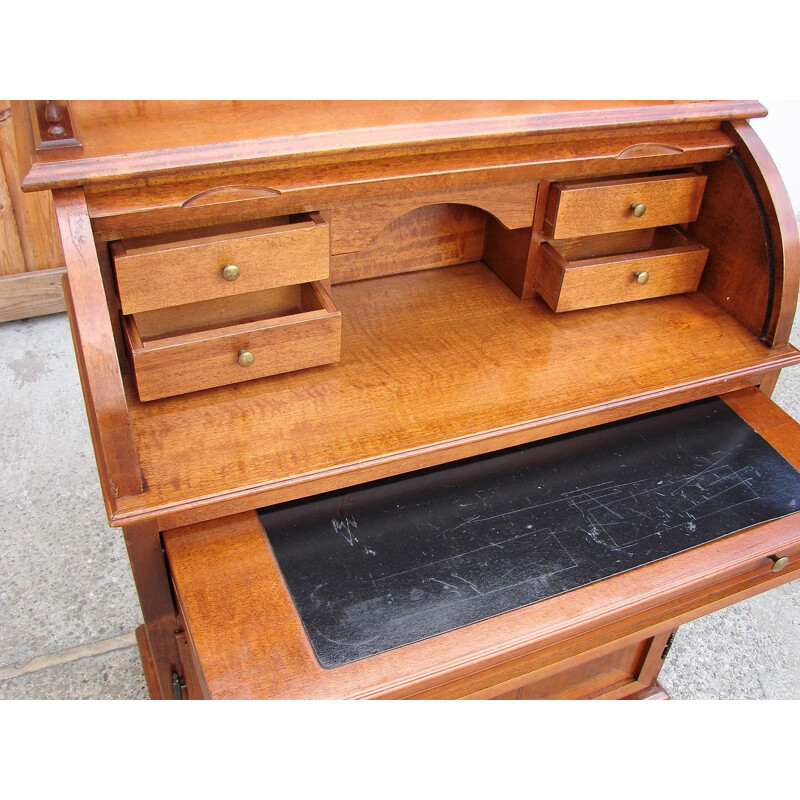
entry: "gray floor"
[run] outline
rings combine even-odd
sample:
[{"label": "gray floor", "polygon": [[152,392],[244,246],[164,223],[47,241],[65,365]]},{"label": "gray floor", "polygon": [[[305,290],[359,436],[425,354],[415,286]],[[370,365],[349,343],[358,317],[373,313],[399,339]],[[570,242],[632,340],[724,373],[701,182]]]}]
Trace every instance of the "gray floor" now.
[{"label": "gray floor", "polygon": [[[0,699],[57,698],[141,699],[148,695],[133,639],[140,612],[120,532],[106,525],[67,321],[63,314],[0,325]],[[672,696],[679,699],[711,698],[800,699],[800,580],[681,627],[661,681]],[[800,421],[800,370],[800,366],[783,374],[774,399]],[[800,345],[800,322],[791,340]]]}]

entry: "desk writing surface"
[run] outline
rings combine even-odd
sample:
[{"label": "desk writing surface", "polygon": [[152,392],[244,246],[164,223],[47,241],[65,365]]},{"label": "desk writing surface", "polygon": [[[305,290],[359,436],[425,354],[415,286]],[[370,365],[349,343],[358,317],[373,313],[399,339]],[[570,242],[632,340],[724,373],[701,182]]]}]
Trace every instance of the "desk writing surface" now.
[{"label": "desk writing surface", "polygon": [[221,494],[255,486],[278,487],[316,475],[341,475],[392,455],[531,426],[531,433],[509,445],[536,438],[536,420],[548,421],[623,397],[662,396],[665,388],[725,375],[731,389],[736,372],[763,369],[764,359],[797,358],[797,352],[772,352],[702,295],[673,296],[561,315],[552,314],[540,299],[520,301],[485,265],[477,263],[334,286],[333,300],[342,313],[342,357],[339,363],[147,403],[136,401],[134,387],[129,387],[130,409],[146,491],[142,496],[120,499],[121,515],[159,506],[164,509],[204,496],[222,499]]},{"label": "desk writing surface", "polygon": [[800,506],[800,473],[721,400],[714,399],[538,443],[274,509],[262,509],[260,518],[321,665],[335,667],[494,616],[705,543],[725,535],[797,511]]}]

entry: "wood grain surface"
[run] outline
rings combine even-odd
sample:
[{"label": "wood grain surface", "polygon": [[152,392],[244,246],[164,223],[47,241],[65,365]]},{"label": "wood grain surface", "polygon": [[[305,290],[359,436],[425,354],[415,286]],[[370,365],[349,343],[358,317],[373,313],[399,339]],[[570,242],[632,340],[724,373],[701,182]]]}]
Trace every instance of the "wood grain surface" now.
[{"label": "wood grain surface", "polygon": [[[327,209],[345,200],[442,191],[500,183],[537,181],[668,169],[726,158],[734,142],[712,122],[694,125],[648,126],[631,131],[623,128],[588,139],[573,131],[557,135],[538,135],[532,144],[489,147],[380,159],[341,160],[321,165],[303,165],[290,162],[279,169],[265,164],[222,174],[193,171],[177,180],[153,176],[87,186],[86,191],[96,233],[108,240],[128,236],[293,213]],[[628,159],[622,156],[643,140],[670,142],[669,153]],[[222,200],[233,180],[241,191],[211,206],[196,206],[192,199],[209,193]],[[240,188],[247,185],[249,195]]]},{"label": "wood grain surface", "polygon": [[[19,252],[14,252],[12,262],[15,266],[10,270],[5,257],[0,256],[0,274],[5,274],[62,268],[65,262],[57,227],[51,192],[22,192],[18,159],[18,147],[11,114],[9,101],[0,101],[0,221],[8,228],[0,239],[0,253],[6,248],[19,247]],[[7,220],[13,216],[13,227]]]},{"label": "wood grain surface", "polygon": [[51,192],[24,193],[21,188],[16,140],[9,101],[0,100],[0,322],[65,311],[65,302],[61,285],[64,263],[64,259],[56,223]]},{"label": "wood grain surface", "polygon": [[[568,131],[576,127],[601,134],[624,125],[631,127],[679,123],[683,125],[727,119],[743,119],[766,115],[766,110],[756,102],[710,101],[682,102],[658,101],[291,101],[276,102],[206,101],[70,101],[71,119],[80,132],[83,151],[77,159],[51,152],[37,152],[23,182],[27,189],[50,188],[151,174],[224,167],[228,169],[257,161],[277,164],[322,158],[332,160],[409,155],[520,143],[538,134]],[[15,101],[14,108],[28,114],[25,101]]]},{"label": "wood grain surface", "polygon": [[[799,428],[753,387],[772,384],[779,369],[800,362],[800,353],[787,342],[800,281],[797,232],[788,199],[773,163],[744,120],[766,113],[758,103],[729,101],[664,102],[482,101],[72,102],[69,110],[83,149],[36,151],[27,101],[14,101],[19,179],[25,191],[53,188],[67,267],[67,301],[106,509],[113,524],[123,526],[146,622],[138,634],[152,694],[170,697],[173,670],[185,676],[190,697],[353,697],[654,696],[661,642],[680,623],[799,576],[800,535],[794,515],[517,611],[332,671],[317,664],[253,509],[492,451],[719,394],[792,460],[800,463]],[[109,245],[117,257],[123,308],[136,314],[125,322],[140,381],[148,370],[140,358],[157,355],[152,375],[164,395],[235,379],[209,353],[222,342],[228,359],[253,343],[235,337],[268,330],[269,360],[286,370],[295,346],[318,364],[341,330],[341,361],[143,402],[122,344],[122,322]],[[250,284],[248,262],[240,280],[221,286],[218,262],[245,260],[251,230],[294,214],[318,214],[314,226],[264,234],[285,243],[286,259],[270,284]],[[644,229],[688,222],[687,236],[710,251],[698,291],[627,302],[613,282],[647,258],[653,289],[683,292],[697,275],[701,250],[662,245]],[[308,265],[333,298],[298,312],[303,326],[335,323],[336,336],[280,338],[290,327],[274,315],[298,309],[284,287],[309,280]],[[585,295],[605,305],[556,315],[535,290],[553,302],[563,287],[582,303]],[[783,573],[771,573],[769,556],[779,552],[792,559]],[[653,266],[659,246],[670,276],[665,288]],[[548,279],[540,265],[556,252],[563,261]],[[197,272],[213,250],[214,281]],[[644,217],[632,217],[631,202],[647,203]],[[170,589],[162,541],[175,585]]]},{"label": "wood grain surface", "polygon": [[[556,311],[561,312],[695,291],[699,284],[708,253],[708,249],[690,241],[676,229],[660,229],[673,235],[652,242],[652,249],[638,252],[573,259],[565,258],[558,244],[545,242],[540,249],[540,259],[535,285],[537,292]],[[638,284],[635,274],[646,271],[649,277],[646,283]]]},{"label": "wood grain surface", "polygon": [[[706,177],[689,171],[681,174],[670,173],[648,177],[618,179],[593,182],[571,182],[554,184],[550,187],[543,231],[545,238],[563,239],[643,228],[651,228],[693,221],[697,218],[706,181]],[[630,207],[634,204],[645,204],[646,210],[642,216],[635,216]]]},{"label": "wood grain surface", "polygon": [[9,184],[0,161],[0,276],[17,274],[25,271],[25,264],[16,217],[11,199]]},{"label": "wood grain surface", "polygon": [[65,272],[64,268],[41,270],[10,275],[0,278],[0,322],[62,312],[65,310],[65,305],[62,281]]},{"label": "wood grain surface", "polygon": [[769,350],[706,298],[693,294],[604,307],[578,314],[556,315],[539,299],[520,301],[489,269],[478,263],[333,286],[333,302],[342,314],[342,358],[338,364],[144,404],[138,402],[132,382],[126,388],[139,457],[147,487],[140,497],[120,498],[113,520],[117,523],[155,515],[165,527],[307,495],[532,440],[758,382],[765,370],[800,360],[794,348]]},{"label": "wood grain surface", "polygon": [[[125,318],[127,345],[132,357],[139,399],[147,401],[260,378],[265,376],[305,369],[339,361],[341,340],[341,316],[320,284],[313,283],[301,286],[299,310],[290,309],[283,315],[259,314],[256,320],[227,325],[158,335],[152,326],[140,331],[135,314]],[[256,359],[248,366],[241,366],[238,359],[242,351],[249,351]]]},{"label": "wood grain surface", "polygon": [[337,205],[333,211],[331,221],[331,253],[336,254],[357,251],[367,246],[374,237],[391,222],[421,207],[444,202],[466,205],[487,211],[509,229],[531,227],[538,186],[534,183],[518,184],[505,184],[435,194],[412,195],[356,201]]},{"label": "wood grain surface", "polygon": [[[306,214],[306,221],[270,226],[266,220],[261,227],[218,235],[202,235],[189,239],[183,237],[172,242],[159,241],[153,244],[148,238],[114,243],[112,250],[122,310],[127,314],[206,300],[219,297],[229,297],[265,289],[326,279],[329,274],[329,243],[328,226],[318,216],[313,220]],[[229,282],[222,277],[222,270],[228,263],[241,269],[238,279]]]},{"label": "wood grain surface", "polygon": [[331,256],[331,279],[334,284],[399,273],[459,264],[480,260],[483,255],[487,215],[479,209],[464,205],[437,203],[407,213],[391,222],[373,237],[368,245],[359,251]]},{"label": "wood grain surface", "polygon": [[70,189],[57,193],[54,200],[68,272],[64,278],[64,291],[99,475],[107,510],[110,515],[119,497],[139,493],[143,486],[117,354],[106,294],[83,192],[79,189]]},{"label": "wood grain surface", "polygon": [[797,307],[800,284],[800,241],[796,217],[785,186],[771,157],[761,141],[750,126],[745,121],[736,121],[725,126],[739,146],[737,150],[754,183],[764,211],[772,239],[775,275],[772,315],[767,326],[766,342],[778,345],[788,341]]}]

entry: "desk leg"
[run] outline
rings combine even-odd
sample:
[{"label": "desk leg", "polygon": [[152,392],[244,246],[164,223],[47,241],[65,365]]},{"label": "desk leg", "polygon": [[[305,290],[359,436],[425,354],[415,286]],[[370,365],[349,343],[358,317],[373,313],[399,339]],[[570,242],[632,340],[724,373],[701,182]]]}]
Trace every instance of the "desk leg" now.
[{"label": "desk leg", "polygon": [[624,699],[669,699],[669,696],[658,681],[658,677],[673,641],[678,628],[662,633],[653,637],[646,656],[636,677],[638,683],[644,684],[643,688],[629,695]]},{"label": "desk leg", "polygon": [[137,630],[137,640],[150,696],[154,699],[173,699],[172,677],[173,673],[181,674],[180,661],[175,636],[178,630],[178,623],[163,552],[160,534],[157,525],[148,522],[124,527],[123,532],[145,624]]}]

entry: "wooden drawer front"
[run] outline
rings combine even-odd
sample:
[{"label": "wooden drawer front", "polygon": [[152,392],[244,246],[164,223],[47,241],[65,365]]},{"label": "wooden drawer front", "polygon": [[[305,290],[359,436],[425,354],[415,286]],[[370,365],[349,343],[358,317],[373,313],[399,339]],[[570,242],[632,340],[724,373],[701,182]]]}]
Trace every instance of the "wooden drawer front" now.
[{"label": "wooden drawer front", "polygon": [[[282,312],[272,313],[258,319],[210,328],[201,323],[195,331],[188,323],[174,334],[163,330],[162,323],[171,311],[176,318],[192,319],[193,306],[125,316],[125,337],[133,363],[140,400],[146,401],[335,362],[340,358],[341,316],[320,284],[314,283],[297,287],[298,303]],[[260,292],[241,299],[244,304],[259,300],[265,308],[269,304]],[[252,363],[243,367],[239,357],[248,353],[253,355]],[[201,317],[205,304],[199,303],[196,307]],[[243,304],[241,315],[247,317],[249,308]],[[279,298],[284,299],[287,290],[279,290]]]},{"label": "wooden drawer front", "polygon": [[543,243],[540,249],[540,260],[534,287],[552,309],[559,312],[695,291],[698,286],[708,254],[707,248],[692,242],[678,228],[656,231],[650,242],[651,248],[646,250],[589,257],[575,256],[568,246],[561,247],[557,244]]},{"label": "wooden drawer front", "polygon": [[[297,222],[267,226],[213,236],[167,241],[162,237],[116,242],[112,247],[121,305],[124,315],[220,297],[229,297],[269,288],[325,280],[329,274],[329,250],[328,225],[314,213]],[[240,274],[233,280],[226,280],[222,274],[226,265],[236,265]]]},{"label": "wooden drawer front", "polygon": [[620,649],[610,651],[576,663],[567,661],[556,671],[552,668],[532,673],[530,682],[506,691],[490,699],[614,699],[628,696],[648,688],[654,682],[663,663],[662,656],[672,630],[658,635],[634,642]]},{"label": "wooden drawer front", "polygon": [[[557,183],[550,187],[543,231],[546,238],[561,239],[620,231],[657,227],[693,221],[697,218],[707,177],[691,172],[611,181]],[[643,204],[647,208],[641,216],[635,216],[632,205]]]}]

